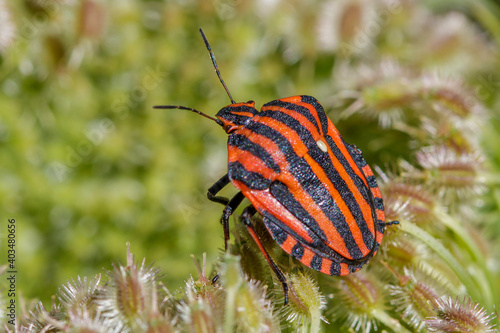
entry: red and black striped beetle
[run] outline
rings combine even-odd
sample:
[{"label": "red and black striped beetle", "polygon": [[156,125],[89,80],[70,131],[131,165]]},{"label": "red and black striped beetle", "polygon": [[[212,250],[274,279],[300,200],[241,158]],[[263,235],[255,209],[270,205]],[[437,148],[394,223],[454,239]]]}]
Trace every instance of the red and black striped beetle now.
[{"label": "red and black striped beetle", "polygon": [[[229,236],[229,218],[245,197],[252,203],[242,211],[240,218],[257,244],[283,286],[285,305],[288,301],[288,288],[285,277],[262,244],[252,223],[252,216],[258,211],[262,216],[265,227],[282,249],[307,266],[328,275],[342,276],[359,270],[377,252],[383,237],[385,226],[399,222],[385,222],[383,201],[374,175],[358,148],[345,142],[316,99],[310,96],[296,96],[274,100],[262,106],[260,112],[255,109],[255,102],[235,103],[220,74],[211,48],[201,28],[201,35],[209,52],[214,68],[232,103],[219,111],[214,118],[190,107],[169,105],[154,107],[166,109],[182,109],[195,112],[214,121],[228,133],[228,172],[209,189],[207,195],[210,200],[225,205],[221,221],[224,229],[225,247],[227,251]],[[232,199],[216,196],[218,192],[231,182],[240,191]]]}]

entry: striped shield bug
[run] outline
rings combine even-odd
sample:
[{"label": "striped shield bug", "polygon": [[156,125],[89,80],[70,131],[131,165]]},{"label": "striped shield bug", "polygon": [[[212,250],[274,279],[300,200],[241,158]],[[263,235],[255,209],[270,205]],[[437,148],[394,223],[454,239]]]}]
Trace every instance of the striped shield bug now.
[{"label": "striped shield bug", "polygon": [[[222,127],[228,135],[228,172],[207,190],[208,199],[225,206],[221,220],[224,232],[225,247],[227,251],[229,239],[229,218],[246,197],[252,203],[243,210],[239,220],[245,225],[279,280],[282,284],[284,292],[284,304],[288,303],[288,287],[286,279],[263,245],[254,227],[252,216],[258,212],[262,216],[265,227],[282,249],[305,265],[324,274],[342,276],[359,270],[378,251],[386,226],[397,222],[385,222],[383,200],[374,175],[358,148],[345,142],[317,100],[313,97],[304,95],[278,99],[263,105],[258,112],[253,101],[242,103],[235,102],[222,78],[206,35],[199,29],[213,64],[215,71],[231,102],[213,117],[190,107],[174,105],[154,106],[161,109],[181,109],[191,111],[210,119]],[[230,199],[216,195],[231,182],[240,192]]]}]

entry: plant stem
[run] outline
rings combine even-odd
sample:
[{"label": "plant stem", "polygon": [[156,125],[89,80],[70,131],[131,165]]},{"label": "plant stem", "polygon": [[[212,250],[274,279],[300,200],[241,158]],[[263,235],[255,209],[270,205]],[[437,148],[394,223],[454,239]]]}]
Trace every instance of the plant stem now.
[{"label": "plant stem", "polygon": [[394,332],[403,333],[409,333],[412,331],[410,331],[401,325],[399,321],[389,316],[385,311],[378,309],[373,309],[372,312],[373,317],[377,319],[377,320],[393,330]]},{"label": "plant stem", "polygon": [[450,252],[435,238],[411,222],[403,221],[401,224],[401,230],[416,237],[425,243],[439,255],[449,266],[455,273],[460,280],[464,285],[472,297],[478,300],[482,300],[481,294],[478,289],[478,287],[470,275]]},{"label": "plant stem", "polygon": [[441,208],[436,206],[434,210],[436,217],[458,237],[463,243],[470,254],[479,267],[471,276],[476,280],[476,284],[482,291],[483,299],[483,305],[492,310],[495,303],[493,299],[494,295],[493,288],[494,285],[493,278],[488,268],[484,257],[477,245],[460,223]]}]

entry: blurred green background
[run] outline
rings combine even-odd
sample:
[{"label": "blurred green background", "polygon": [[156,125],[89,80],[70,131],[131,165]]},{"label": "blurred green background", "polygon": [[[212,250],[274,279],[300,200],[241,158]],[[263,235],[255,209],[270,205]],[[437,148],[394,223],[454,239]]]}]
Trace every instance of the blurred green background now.
[{"label": "blurred green background", "polygon": [[[182,110],[153,110],[152,105],[165,104],[187,105],[212,115],[230,102],[215,74],[198,29],[203,28],[216,55],[221,72],[236,102],[254,100],[258,106],[274,99],[299,94],[309,94],[318,98],[347,141],[361,147],[369,164],[387,166],[401,158],[412,159],[408,136],[404,131],[390,130],[381,135],[375,119],[356,115],[347,119],[341,117],[343,94],[348,95],[356,79],[342,74],[344,65],[376,64],[388,58],[412,69],[435,70],[461,78],[473,87],[483,87],[483,102],[494,107],[499,86],[498,43],[500,37],[498,7],[491,2],[441,1],[418,4],[408,1],[356,1],[364,11],[349,11],[349,1],[245,1],[241,0],[189,1],[48,1],[28,0],[13,2],[0,1],[0,194],[2,227],[10,217],[17,220],[17,251],[18,289],[27,299],[40,298],[46,305],[59,286],[77,275],[93,276],[117,261],[125,261],[125,243],[130,242],[133,253],[162,268],[166,285],[173,291],[196,270],[189,255],[207,252],[209,264],[214,261],[223,245],[222,229],[219,222],[222,207],[205,199],[206,189],[226,172],[226,135],[218,126],[204,118]],[[499,155],[494,143],[489,143],[493,161]],[[342,24],[338,23],[339,13],[347,13]],[[380,17],[371,28],[369,17]],[[358,75],[365,75],[361,66]],[[359,25],[367,30],[353,29]]]}]

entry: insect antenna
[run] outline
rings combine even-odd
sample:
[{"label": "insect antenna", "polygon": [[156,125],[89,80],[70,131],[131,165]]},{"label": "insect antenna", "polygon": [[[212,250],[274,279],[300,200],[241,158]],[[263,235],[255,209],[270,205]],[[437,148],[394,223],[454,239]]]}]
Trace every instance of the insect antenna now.
[{"label": "insect antenna", "polygon": [[156,105],[158,106],[153,106],[153,108],[158,109],[177,109],[186,110],[194,112],[211,120],[215,122],[220,125],[221,125],[221,121],[218,119],[210,116],[204,113],[193,108],[183,106],[175,105]]},{"label": "insect antenna", "polygon": [[202,29],[200,27],[199,29],[200,33],[203,39],[207,49],[209,51],[210,57],[211,59],[217,75],[219,79],[230,99],[232,104],[236,103],[232,97],[225,83],[222,78],[216,62],[214,53],[212,52],[211,47]]}]

